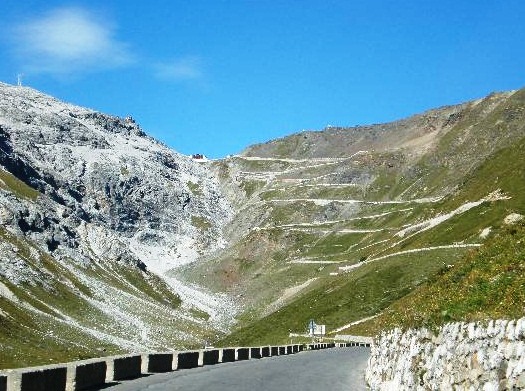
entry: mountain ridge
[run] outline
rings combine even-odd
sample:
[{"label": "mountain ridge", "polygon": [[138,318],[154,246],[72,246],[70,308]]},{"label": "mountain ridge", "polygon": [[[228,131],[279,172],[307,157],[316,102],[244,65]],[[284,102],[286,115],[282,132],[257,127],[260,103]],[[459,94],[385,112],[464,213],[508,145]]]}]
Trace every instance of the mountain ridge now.
[{"label": "mountain ridge", "polygon": [[[231,208],[218,192],[216,181],[203,167],[147,136],[133,120],[103,115],[94,111],[63,103],[29,88],[14,87],[2,84],[0,88],[0,136],[1,192],[0,197],[4,251],[1,261],[2,311],[10,315],[1,318],[13,332],[3,336],[5,348],[28,350],[17,345],[24,326],[33,329],[33,337],[57,328],[79,337],[89,347],[78,350],[87,351],[103,346],[109,351],[175,346],[190,346],[225,329],[231,320],[230,312],[233,307],[227,297],[199,292],[200,298],[192,292],[196,289],[162,275],[169,269],[195,260],[197,256],[223,244],[219,225],[230,218]],[[162,327],[171,323],[177,318],[181,330],[162,331]],[[63,336],[51,336],[43,339],[53,344]],[[17,323],[23,312],[25,322]],[[83,308],[80,312],[71,307]]]},{"label": "mountain ridge", "polygon": [[[470,191],[473,177],[476,183],[484,183],[476,170],[482,165],[489,166],[492,158],[524,137],[524,89],[503,93],[494,93],[485,98],[429,112],[398,123],[377,126],[379,130],[388,129],[395,136],[399,123],[417,122],[408,134],[419,136],[417,123],[432,113],[446,113],[426,126],[434,133],[421,150],[414,154],[412,142],[419,137],[400,137],[396,143],[382,142],[377,149],[349,148],[335,136],[324,144],[342,145],[349,155],[342,157],[330,157],[318,147],[310,160],[298,158],[305,137],[300,133],[248,149],[241,155],[216,164],[219,174],[230,180],[228,187],[237,187],[236,195],[245,193],[244,213],[240,213],[231,221],[251,221],[252,230],[237,242],[237,248],[209,263],[197,267],[197,272],[215,273],[216,281],[223,278],[222,289],[230,289],[254,300],[245,300],[253,312],[241,320],[242,327],[223,342],[233,344],[266,343],[277,338],[286,341],[286,329],[301,331],[312,317],[332,330],[375,315],[439,271],[443,264],[451,264],[470,248],[480,246],[488,235],[496,234],[507,214],[523,214],[522,196],[514,174],[507,171],[503,179],[491,172],[492,181]],[[284,298],[285,304],[268,314],[267,306]],[[291,287],[297,287],[296,297],[288,297],[285,290]],[[319,132],[315,137],[329,139],[329,135]],[[368,281],[369,288],[359,285],[358,280]],[[269,283],[273,289],[264,289]],[[521,161],[519,157],[512,167]]]},{"label": "mountain ridge", "polygon": [[[224,343],[246,344],[285,341],[289,330],[301,331],[312,317],[332,330],[376,315],[474,247],[482,245],[486,237],[498,232],[506,215],[525,213],[515,175],[507,170],[503,179],[489,169],[496,155],[525,137],[525,90],[497,93],[464,104],[442,107],[392,123],[300,133],[247,148],[239,155],[202,163],[175,152],[145,134],[132,118],[120,118],[66,104],[33,90],[0,84],[0,247],[0,323],[6,331],[0,338],[0,346],[10,353],[0,363],[4,367],[146,349],[180,349],[222,339]],[[51,349],[57,352],[51,357],[44,356]],[[33,341],[30,349],[23,341]]]}]

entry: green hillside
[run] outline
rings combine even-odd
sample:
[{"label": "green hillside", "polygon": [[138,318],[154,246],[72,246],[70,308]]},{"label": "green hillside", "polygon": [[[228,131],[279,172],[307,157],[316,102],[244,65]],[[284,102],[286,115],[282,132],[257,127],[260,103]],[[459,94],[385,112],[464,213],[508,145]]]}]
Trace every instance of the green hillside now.
[{"label": "green hillside", "polygon": [[407,328],[424,326],[434,328],[448,321],[472,321],[503,318],[514,319],[522,317],[525,312],[525,224],[522,222],[504,229],[496,235],[477,251],[472,251],[460,259],[452,266],[442,268],[436,276],[390,306],[377,318],[349,328],[344,333],[374,335],[381,331],[395,327]]},{"label": "green hillside", "polygon": [[[410,149],[399,149],[394,153],[368,151],[348,159],[289,160],[287,170],[278,172],[275,165],[268,166],[266,175],[263,164],[272,160],[267,157],[250,170],[240,158],[234,165],[246,178],[255,175],[267,180],[249,198],[251,216],[260,216],[257,222],[262,231],[251,232],[212,263],[206,264],[207,273],[218,275],[232,269],[233,254],[243,253],[249,267],[235,268],[235,280],[224,280],[220,288],[243,294],[251,298],[237,328],[221,344],[262,344],[288,340],[289,332],[303,332],[310,318],[327,326],[327,330],[341,329],[345,332],[370,335],[396,325],[406,326],[450,320],[495,316],[519,316],[524,309],[510,299],[522,280],[516,279],[501,306],[490,307],[499,298],[487,296],[487,302],[480,299],[485,288],[466,290],[454,305],[434,305],[436,313],[409,312],[406,308],[424,308],[425,302],[441,297],[432,290],[416,304],[410,303],[428,286],[439,286],[439,275],[455,272],[464,263],[488,278],[492,274],[499,288],[501,270],[479,269],[483,262],[489,262],[491,249],[518,238],[523,228],[509,229],[504,221],[508,215],[525,214],[525,91],[510,94],[494,94],[461,108],[441,129],[424,154],[415,160],[410,157]],[[372,316],[376,318],[344,330],[344,326]],[[517,249],[511,246],[506,253],[500,252],[510,262]],[[278,143],[280,150],[287,140],[282,138]],[[298,288],[290,295],[286,295],[291,286]],[[457,288],[449,287],[443,291],[450,294]],[[280,304],[277,309],[271,306],[277,300]],[[272,143],[257,148],[272,148]]]}]

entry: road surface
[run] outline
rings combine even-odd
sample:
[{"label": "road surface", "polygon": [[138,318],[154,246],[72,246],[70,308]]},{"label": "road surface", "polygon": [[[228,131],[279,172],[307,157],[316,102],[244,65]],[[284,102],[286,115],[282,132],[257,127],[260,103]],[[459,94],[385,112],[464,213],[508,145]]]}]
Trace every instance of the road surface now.
[{"label": "road surface", "polygon": [[370,352],[370,348],[360,347],[350,347],[348,348],[337,348],[297,353],[298,354],[222,364],[153,375],[127,381],[103,389],[114,391],[175,391],[179,390],[190,391],[256,391],[263,390],[296,391],[347,390],[358,391],[367,389],[364,380],[364,373]]}]

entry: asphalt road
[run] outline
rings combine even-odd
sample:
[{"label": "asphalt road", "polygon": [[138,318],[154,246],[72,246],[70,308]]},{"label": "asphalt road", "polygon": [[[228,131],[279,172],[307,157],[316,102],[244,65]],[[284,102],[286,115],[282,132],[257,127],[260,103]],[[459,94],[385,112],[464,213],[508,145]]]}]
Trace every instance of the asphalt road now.
[{"label": "asphalt road", "polygon": [[179,390],[190,391],[197,390],[230,391],[257,391],[261,390],[296,391],[348,390],[357,391],[367,389],[364,380],[364,372],[370,352],[370,348],[360,347],[349,347],[297,353],[293,355],[250,360],[216,365],[153,375],[123,382],[104,389],[115,391],[136,391],[140,390],[155,391],[175,391]]}]

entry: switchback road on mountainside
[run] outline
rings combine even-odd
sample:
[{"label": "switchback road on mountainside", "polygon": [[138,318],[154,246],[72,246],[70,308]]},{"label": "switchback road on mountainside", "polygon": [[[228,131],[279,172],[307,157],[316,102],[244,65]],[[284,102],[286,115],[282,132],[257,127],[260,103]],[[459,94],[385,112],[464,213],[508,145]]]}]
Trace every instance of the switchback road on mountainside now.
[{"label": "switchback road on mountainside", "polygon": [[292,391],[349,390],[358,391],[367,389],[364,379],[364,373],[370,352],[370,348],[360,347],[348,347],[304,352],[287,356],[281,356],[222,364],[153,375],[134,380],[126,381],[104,389],[115,391],[175,391],[179,390],[190,391],[204,390],[223,391]]}]

